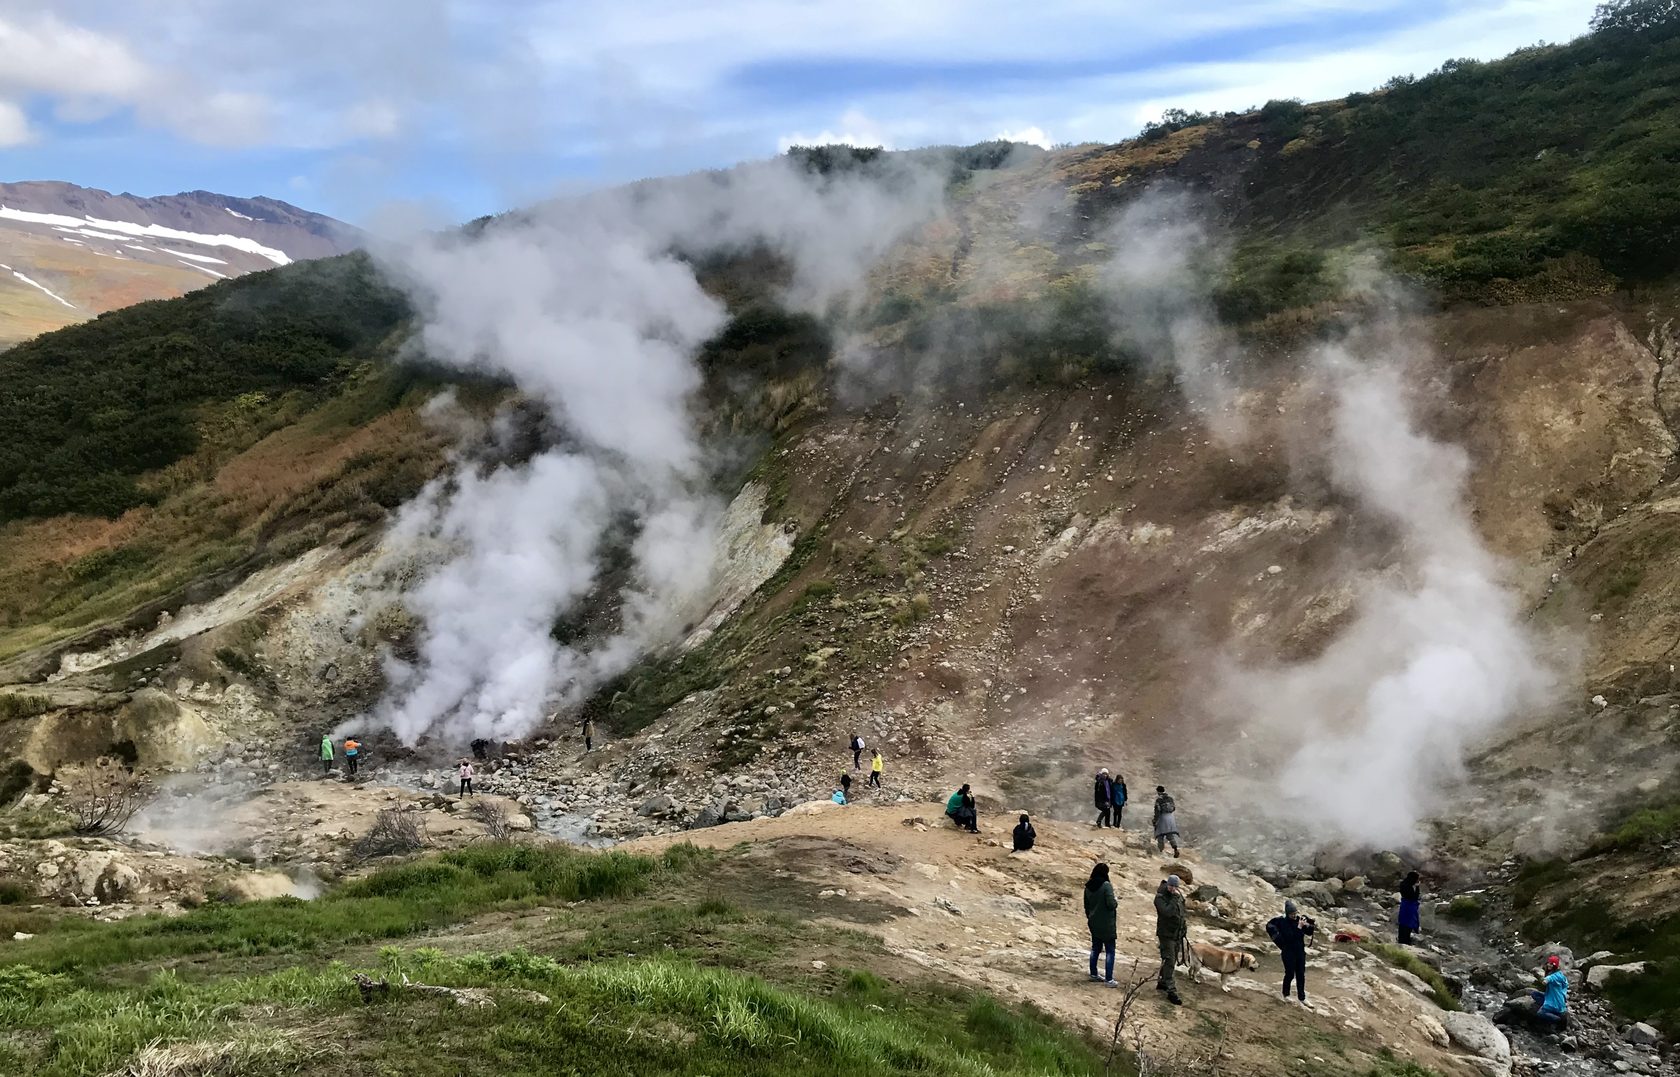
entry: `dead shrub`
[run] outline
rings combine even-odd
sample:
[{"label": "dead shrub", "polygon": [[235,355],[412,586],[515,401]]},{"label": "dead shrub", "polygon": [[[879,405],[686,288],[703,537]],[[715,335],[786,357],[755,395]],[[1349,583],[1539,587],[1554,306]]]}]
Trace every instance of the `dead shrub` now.
[{"label": "dead shrub", "polygon": [[499,801],[474,799],[468,811],[469,817],[480,823],[485,828],[487,837],[491,840],[500,842],[510,840],[514,832],[510,824],[509,812],[505,804]]},{"label": "dead shrub", "polygon": [[115,835],[124,830],[132,818],[154,793],[151,783],[121,761],[111,757],[102,757],[93,763],[74,765],[61,770],[56,776],[63,789],[63,807],[70,814],[72,831],[84,835]]},{"label": "dead shrub", "polygon": [[402,855],[419,851],[429,843],[424,822],[416,812],[408,812],[398,808],[390,808],[379,812],[370,830],[352,846],[352,856],[363,861],[386,856]]}]

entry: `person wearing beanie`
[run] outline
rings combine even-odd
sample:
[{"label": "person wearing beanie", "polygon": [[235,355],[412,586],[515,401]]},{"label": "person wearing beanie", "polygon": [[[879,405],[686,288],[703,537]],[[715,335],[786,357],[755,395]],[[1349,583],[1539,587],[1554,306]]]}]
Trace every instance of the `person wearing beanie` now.
[{"label": "person wearing beanie", "polygon": [[1186,910],[1181,881],[1177,875],[1169,875],[1161,884],[1156,893],[1154,903],[1157,915],[1157,938],[1162,963],[1156,989],[1166,992],[1168,1001],[1174,1005],[1182,1005],[1182,1000],[1176,990],[1175,967],[1187,948],[1187,929]]},{"label": "person wearing beanie", "polygon": [[1306,939],[1315,932],[1316,924],[1311,918],[1301,916],[1294,900],[1286,900],[1282,915],[1268,922],[1266,932],[1279,947],[1284,969],[1282,996],[1287,1000],[1292,983],[1296,989],[1299,1001],[1305,1002]]}]

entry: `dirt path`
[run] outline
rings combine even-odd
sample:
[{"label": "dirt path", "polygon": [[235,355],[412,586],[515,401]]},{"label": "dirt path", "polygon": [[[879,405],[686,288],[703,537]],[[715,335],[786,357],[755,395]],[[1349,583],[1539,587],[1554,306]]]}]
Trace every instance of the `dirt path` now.
[{"label": "dirt path", "polygon": [[[821,917],[879,935],[891,951],[940,975],[1041,1007],[1104,1038],[1110,1033],[1120,995],[1089,982],[1086,971],[1088,940],[1078,893],[1094,861],[1109,862],[1120,903],[1117,977],[1152,975],[1157,966],[1152,897],[1170,862],[1155,854],[1138,831],[1098,831],[1073,824],[1042,823],[1034,852],[1011,854],[1000,817],[978,839],[953,830],[932,803],[878,807],[817,805],[773,819],[639,839],[623,847],[651,851],[682,840],[717,849],[748,843],[742,854],[763,861],[765,872],[809,884]],[[1237,875],[1188,853],[1179,863],[1201,885],[1218,887],[1222,915],[1192,915],[1191,940],[1256,950],[1259,970],[1231,977],[1228,992],[1179,970],[1186,1006],[1174,1009],[1147,987],[1137,1009],[1145,1046],[1158,1051],[1211,1043],[1223,1034],[1233,1054],[1230,1073],[1355,1073],[1383,1047],[1446,1074],[1480,1072],[1445,1047],[1433,1006],[1377,959],[1347,946],[1320,946],[1310,957],[1308,1011],[1276,996],[1282,968],[1260,927],[1282,902],[1263,880]],[[882,919],[881,906],[896,908],[900,914]],[[852,904],[868,913],[849,915]]]}]

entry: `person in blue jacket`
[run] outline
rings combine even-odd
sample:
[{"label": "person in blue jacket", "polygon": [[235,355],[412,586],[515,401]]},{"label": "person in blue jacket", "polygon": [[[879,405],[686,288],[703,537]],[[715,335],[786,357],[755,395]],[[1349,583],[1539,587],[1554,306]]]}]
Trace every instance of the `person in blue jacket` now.
[{"label": "person in blue jacket", "polygon": [[1544,991],[1531,991],[1530,996],[1536,1006],[1533,1016],[1540,1027],[1561,1029],[1568,1021],[1568,976],[1562,971],[1560,957],[1554,954],[1547,957],[1545,964],[1546,973],[1543,983]]},{"label": "person in blue jacket", "polygon": [[1115,775],[1111,784],[1111,796],[1112,808],[1111,825],[1116,828],[1122,828],[1122,813],[1128,799],[1127,787],[1123,775]]},{"label": "person in blue jacket", "polygon": [[1415,934],[1421,929],[1421,896],[1420,877],[1418,871],[1410,871],[1400,884],[1401,900],[1398,915],[1398,942],[1403,945],[1413,944]]}]

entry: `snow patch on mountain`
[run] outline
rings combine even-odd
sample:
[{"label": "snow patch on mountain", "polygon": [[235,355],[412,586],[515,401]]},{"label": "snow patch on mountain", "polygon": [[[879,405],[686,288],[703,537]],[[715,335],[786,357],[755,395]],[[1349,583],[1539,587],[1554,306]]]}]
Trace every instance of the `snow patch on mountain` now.
[{"label": "snow patch on mountain", "polygon": [[0,268],[9,272],[17,279],[23,283],[37,289],[68,308],[75,309],[75,305],[71,303],[44,286],[22,273],[5,264],[0,264]]},{"label": "snow patch on mountain", "polygon": [[[292,260],[286,253],[244,237],[224,234],[211,235],[169,228],[154,224],[140,224],[87,217],[77,218],[61,214],[29,212],[0,205],[0,219],[51,226],[74,231],[78,234],[89,235],[116,240],[132,237],[164,239],[210,246],[226,247],[263,257],[277,265],[289,265]],[[95,229],[123,234],[119,235],[100,235]]]}]

